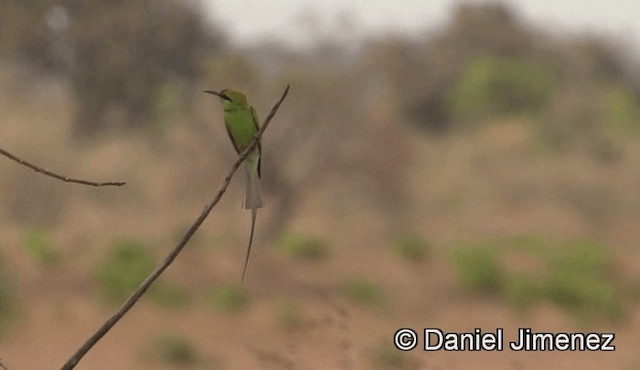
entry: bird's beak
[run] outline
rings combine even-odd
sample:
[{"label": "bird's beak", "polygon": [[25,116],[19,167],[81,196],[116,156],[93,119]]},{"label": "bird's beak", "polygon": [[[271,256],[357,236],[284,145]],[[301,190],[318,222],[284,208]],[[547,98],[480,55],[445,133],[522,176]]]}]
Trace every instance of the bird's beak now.
[{"label": "bird's beak", "polygon": [[203,92],[211,94],[216,96],[222,99],[224,99],[224,96],[220,93],[215,91],[207,90],[205,91],[203,91]]},{"label": "bird's beak", "polygon": [[231,102],[231,99],[225,94],[221,92],[212,91],[210,90],[206,90],[205,93],[208,93],[216,96],[220,98],[221,100]]}]

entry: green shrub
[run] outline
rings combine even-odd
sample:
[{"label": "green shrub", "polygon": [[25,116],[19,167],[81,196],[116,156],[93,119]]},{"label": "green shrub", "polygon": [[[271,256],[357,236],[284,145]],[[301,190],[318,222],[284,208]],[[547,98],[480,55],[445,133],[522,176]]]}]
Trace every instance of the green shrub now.
[{"label": "green shrub", "polygon": [[247,308],[250,302],[250,297],[249,293],[245,287],[239,284],[227,284],[216,289],[209,295],[209,299],[213,306],[215,308],[221,311],[232,312],[236,312],[241,311]]},{"label": "green shrub", "polygon": [[578,273],[601,274],[611,270],[613,262],[613,259],[609,252],[609,248],[598,242],[593,240],[584,239],[573,241],[563,244],[561,248],[556,249],[553,260],[551,262],[556,270],[563,270],[574,271]]},{"label": "green shrub", "polygon": [[473,58],[462,71],[457,83],[449,93],[449,101],[450,109],[454,116],[463,121],[481,119],[495,116],[531,114],[538,113],[548,100],[555,87],[557,78],[555,71],[545,64],[520,57],[503,57],[492,55],[487,55]]},{"label": "green shrub", "polygon": [[621,317],[623,313],[622,300],[619,284],[612,276],[612,261],[604,245],[588,240],[574,241],[562,248],[551,262],[553,267],[547,283],[547,293],[550,299],[566,308],[580,318],[586,318],[590,316],[603,316],[613,320]]},{"label": "green shrub", "polygon": [[542,299],[542,288],[538,279],[521,272],[514,272],[503,281],[504,289],[503,294],[508,303],[519,310],[525,310]]},{"label": "green shrub", "polygon": [[154,260],[151,254],[143,244],[134,240],[122,240],[116,242],[111,246],[109,256],[97,269],[96,277],[99,283],[104,297],[113,302],[119,302],[125,299],[146,277],[154,269]]},{"label": "green shrub", "polygon": [[49,235],[45,231],[34,228],[27,228],[23,234],[23,247],[28,254],[37,261],[36,262],[43,266],[50,266],[54,265],[60,261],[61,256],[54,246]]},{"label": "green shrub", "polygon": [[396,238],[395,239],[392,244],[393,251],[400,257],[408,261],[417,262],[423,261],[427,259],[430,248],[430,243],[420,236],[416,235],[403,235]]},{"label": "green shrub", "polygon": [[605,123],[607,127],[624,133],[628,132],[632,132],[636,133],[640,132],[640,100],[631,92],[623,86],[615,86],[607,89],[605,92],[601,102],[601,121]]},{"label": "green shrub", "polygon": [[365,306],[373,306],[382,303],[383,299],[383,294],[379,286],[363,278],[359,278],[353,279],[347,281],[342,284],[342,290],[346,297],[352,301]]},{"label": "green shrub", "polygon": [[372,358],[374,367],[377,369],[404,369],[409,368],[409,362],[407,361],[408,353],[399,350],[394,347],[393,344],[387,341],[383,341],[374,349]]},{"label": "green shrub", "polygon": [[328,248],[324,241],[314,236],[296,233],[285,233],[276,244],[276,249],[285,255],[291,258],[310,260],[319,260],[327,257],[328,253]]},{"label": "green shrub", "polygon": [[504,272],[499,262],[495,248],[488,244],[482,244],[456,249],[453,254],[453,260],[458,279],[463,288],[469,291],[489,294],[498,292],[502,288],[502,284],[504,277]]},{"label": "green shrub", "polygon": [[7,265],[2,254],[0,254],[0,336],[2,336],[7,327],[12,321],[18,311],[14,288],[14,283],[11,271]]},{"label": "green shrub", "polygon": [[159,358],[162,361],[174,366],[192,366],[200,362],[202,358],[194,344],[185,338],[184,337],[171,335],[158,338],[154,346],[155,357]]},{"label": "green shrub", "polygon": [[[612,248],[593,240],[580,240],[563,243],[555,243],[533,235],[525,235],[520,237],[501,240],[491,243],[482,243],[454,250],[453,261],[460,286],[468,291],[478,293],[496,293],[506,301],[517,309],[524,310],[543,300],[554,302],[581,320],[599,317],[615,320],[621,318],[625,311],[622,288],[624,284],[620,276],[616,276],[613,266],[613,259],[609,252]],[[531,271],[508,265],[504,257],[511,252],[526,253],[540,262],[542,271]]]},{"label": "green shrub", "polygon": [[555,152],[573,149],[579,149],[593,158],[603,162],[611,162],[619,159],[622,151],[619,145],[620,138],[626,135],[640,132],[640,99],[626,87],[620,84],[602,85],[593,81],[587,83],[573,84],[567,83],[555,92],[545,113],[537,123],[535,127],[536,138],[543,149],[547,149]]}]

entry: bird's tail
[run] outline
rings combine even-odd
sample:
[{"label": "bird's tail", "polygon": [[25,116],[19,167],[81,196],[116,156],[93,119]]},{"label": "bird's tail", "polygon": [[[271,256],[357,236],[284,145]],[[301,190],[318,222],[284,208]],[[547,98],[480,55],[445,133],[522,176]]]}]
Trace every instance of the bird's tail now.
[{"label": "bird's tail", "polygon": [[259,156],[257,160],[251,157],[245,162],[245,166],[247,174],[246,191],[245,195],[244,208],[251,209],[252,214],[250,236],[241,281],[244,281],[251,251],[255,227],[256,217],[258,208],[263,208],[262,193],[258,169],[259,161]]},{"label": "bird's tail", "polygon": [[259,176],[257,171],[257,167],[251,162],[247,160],[246,164],[247,176],[246,188],[244,206],[245,209],[257,209],[263,207],[263,197],[261,185]]},{"label": "bird's tail", "polygon": [[255,226],[256,219],[257,213],[257,208],[253,208],[252,211],[251,228],[250,232],[250,236],[247,250],[245,260],[244,266],[241,279],[241,282],[244,281],[251,251]]}]

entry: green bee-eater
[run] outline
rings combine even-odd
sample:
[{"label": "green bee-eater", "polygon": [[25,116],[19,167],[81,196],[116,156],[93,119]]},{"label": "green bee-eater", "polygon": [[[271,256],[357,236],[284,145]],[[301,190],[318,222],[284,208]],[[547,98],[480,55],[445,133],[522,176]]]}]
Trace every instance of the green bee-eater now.
[{"label": "green bee-eater", "polygon": [[[228,89],[225,89],[219,92],[213,91],[204,91],[220,98],[224,111],[224,120],[227,131],[235,150],[239,154],[250,145],[253,140],[254,136],[259,129],[258,117],[254,108],[249,105],[246,96],[240,92]],[[244,280],[251,250],[257,212],[257,209],[263,207],[262,192],[260,184],[261,145],[259,141],[255,150],[252,151],[245,160],[245,167],[247,176],[246,189],[244,204],[244,209],[251,209],[252,213],[250,236],[244,267],[242,275],[242,280]]]}]

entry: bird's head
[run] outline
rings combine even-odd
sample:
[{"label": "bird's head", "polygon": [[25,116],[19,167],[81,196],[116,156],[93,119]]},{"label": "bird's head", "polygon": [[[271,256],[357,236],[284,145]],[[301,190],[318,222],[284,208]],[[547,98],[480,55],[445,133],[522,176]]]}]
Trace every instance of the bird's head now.
[{"label": "bird's head", "polygon": [[248,104],[246,96],[242,93],[234,90],[228,89],[224,89],[219,92],[208,90],[204,92],[217,96],[220,99],[225,109],[229,108],[238,107],[248,109]]}]

